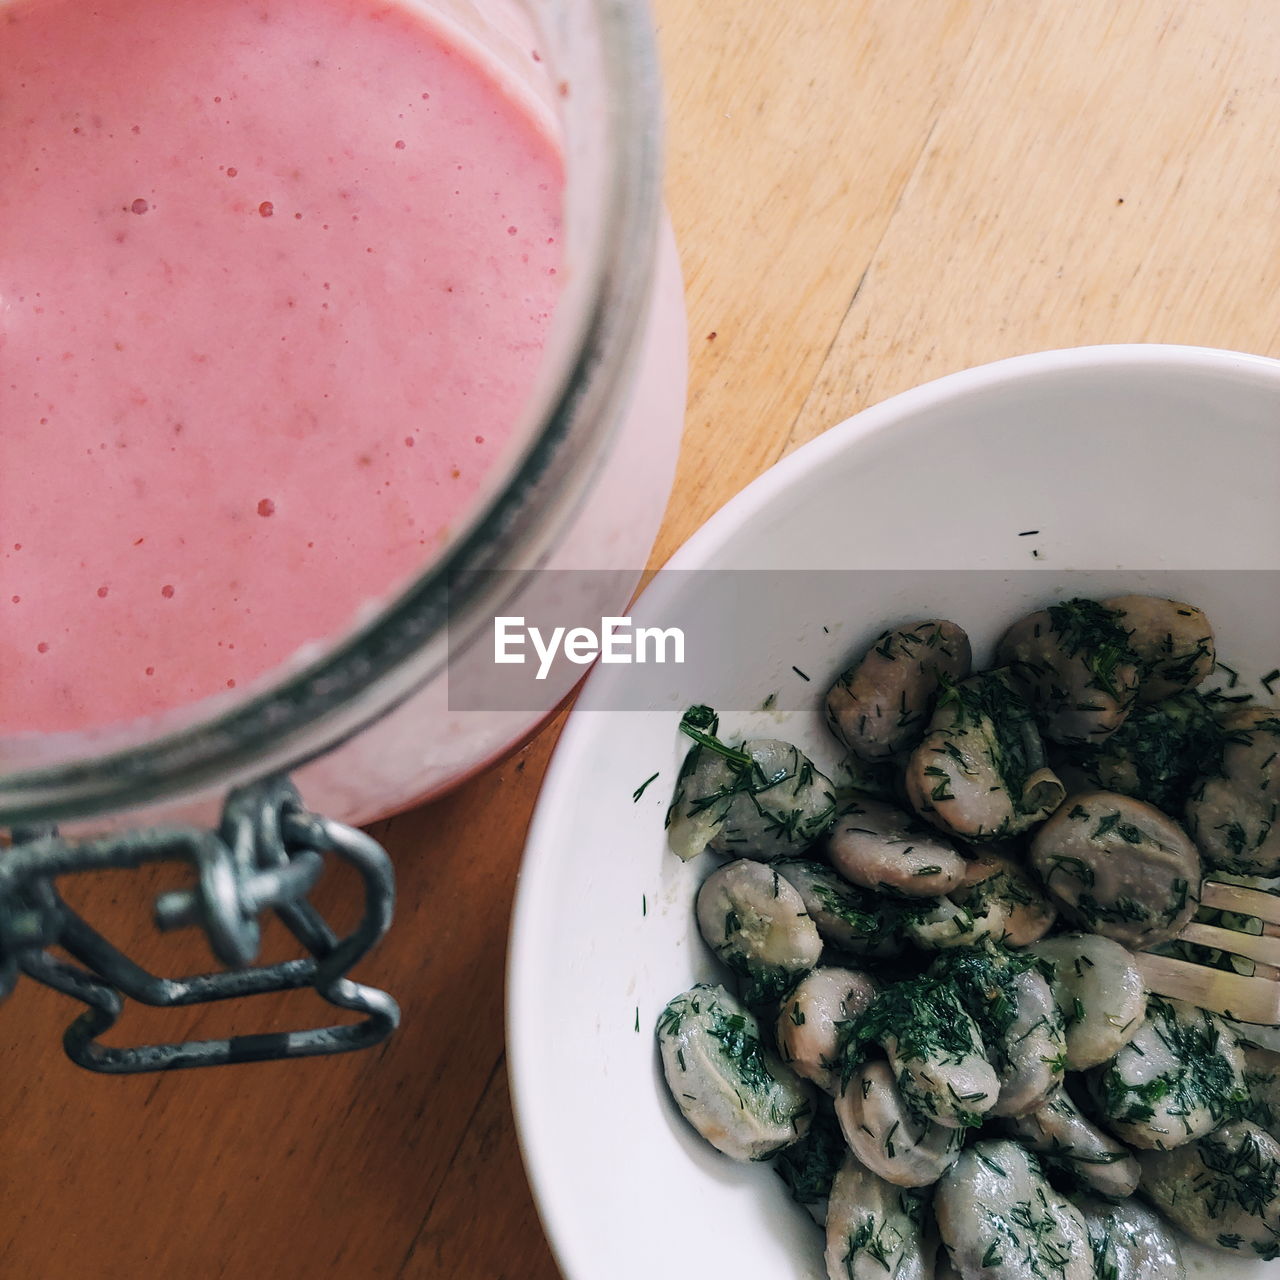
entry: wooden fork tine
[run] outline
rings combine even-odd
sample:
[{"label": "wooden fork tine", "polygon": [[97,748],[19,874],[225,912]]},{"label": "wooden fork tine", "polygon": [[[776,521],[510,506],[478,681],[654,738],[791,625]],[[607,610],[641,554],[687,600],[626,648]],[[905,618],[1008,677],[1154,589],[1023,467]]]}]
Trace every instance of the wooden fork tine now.
[{"label": "wooden fork tine", "polygon": [[1244,1023],[1260,1024],[1271,1027],[1280,1026],[1280,982],[1267,978],[1248,977],[1173,958],[1140,953],[1136,958],[1145,983],[1152,992],[1171,998],[1182,1000],[1225,1015]]},{"label": "wooden fork tine", "polygon": [[1280,979],[1280,936],[1252,934],[1193,922],[1184,927],[1179,939],[1184,941],[1228,952],[1270,967],[1271,972],[1258,975],[1273,980]]},{"label": "wooden fork tine", "polygon": [[1280,926],[1280,895],[1236,885],[1206,879],[1201,888],[1201,902],[1203,906],[1257,918],[1263,921],[1265,925]]}]

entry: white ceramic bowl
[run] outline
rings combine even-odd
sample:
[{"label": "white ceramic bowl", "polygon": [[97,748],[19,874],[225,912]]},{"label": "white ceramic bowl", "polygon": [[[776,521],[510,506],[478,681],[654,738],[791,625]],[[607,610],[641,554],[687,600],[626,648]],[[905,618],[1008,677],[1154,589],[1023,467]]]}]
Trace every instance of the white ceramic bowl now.
[{"label": "white ceramic bowl", "polygon": [[[802,598],[818,577],[796,574],[798,599],[739,591],[737,639],[720,652],[722,701],[751,708],[771,689],[796,690],[795,666],[813,676],[804,710],[725,716],[724,733],[761,732],[795,740],[827,766],[836,758],[815,706],[844,661],[890,620],[947,615],[971,630],[979,663],[1004,625],[1032,606],[1072,594],[1158,587],[1204,606],[1233,665],[1260,675],[1280,662],[1280,592],[1256,590],[1263,577],[1225,570],[1274,570],[1280,562],[1280,361],[1191,348],[1126,346],[1058,351],[1013,359],[941,379],[868,409],[785,459],[728,504],[673,558],[670,569],[890,569],[862,579],[848,600]],[[623,711],[635,668],[610,665],[594,672],[558,746],[529,836],[517,899],[509,964],[508,1031],[513,1094],[526,1164],[548,1236],[567,1280],[692,1280],[721,1275],[740,1280],[825,1279],[820,1234],[769,1167],[736,1165],[703,1143],[677,1113],[662,1082],[652,1028],[666,1000],[696,981],[720,978],[697,935],[691,900],[711,861],[682,864],[666,850],[662,819],[683,749],[676,725],[685,705],[709,700],[695,668],[671,667],[655,711]],[[665,620],[696,616],[712,579],[661,574],[636,610]],[[1232,1280],[1262,1280],[1275,1266],[1192,1250],[1192,1270]],[[661,775],[635,803],[631,793],[656,770]]]}]

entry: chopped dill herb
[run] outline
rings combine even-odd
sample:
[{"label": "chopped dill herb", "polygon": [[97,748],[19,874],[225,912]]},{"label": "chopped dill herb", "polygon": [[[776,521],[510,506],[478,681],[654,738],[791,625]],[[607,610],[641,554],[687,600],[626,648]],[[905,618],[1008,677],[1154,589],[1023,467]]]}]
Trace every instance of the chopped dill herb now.
[{"label": "chopped dill herb", "polygon": [[1121,611],[1107,609],[1097,601],[1081,598],[1074,598],[1049,607],[1048,612],[1052,631],[1059,637],[1060,646],[1068,659],[1080,658],[1092,678],[1091,684],[1116,700],[1126,700],[1131,691],[1117,685],[1117,674],[1119,667],[1138,664],[1138,656],[1130,645],[1129,634],[1118,620],[1123,616]]},{"label": "chopped dill herb", "polygon": [[1029,953],[1015,953],[993,943],[980,947],[962,947],[940,953],[928,970],[928,976],[953,991],[961,1006],[978,1027],[988,1057],[998,1069],[1007,1064],[1010,1032],[1017,1018],[1016,980],[1023,974],[1039,967],[1037,957]]},{"label": "chopped dill herb", "polygon": [[982,1164],[1002,1178],[1007,1178],[1009,1175],[1007,1170],[1001,1165],[989,1157],[979,1149],[973,1148],[973,1154]]},{"label": "chopped dill herb", "polygon": [[871,1046],[890,1038],[895,1039],[899,1061],[961,1061],[982,1049],[974,1041],[974,1028],[952,985],[927,974],[894,984],[880,993],[863,1013],[842,1027],[842,1050],[843,1078],[845,1085],[868,1055]]},{"label": "chopped dill herb", "polygon": [[1104,815],[1091,835],[1091,839],[1098,840],[1112,833],[1118,836],[1127,843],[1135,845],[1142,844],[1147,836],[1137,827],[1123,821],[1118,810]]},{"label": "chopped dill herb", "polygon": [[1072,744],[1063,750],[1064,761],[1081,770],[1094,787],[1139,798],[1170,814],[1181,813],[1198,779],[1219,774],[1224,750],[1233,737],[1221,726],[1205,697],[1195,691],[1187,691],[1156,703],[1134,707],[1124,724],[1101,744]]},{"label": "chopped dill herb", "polygon": [[643,795],[648,786],[660,776],[660,771],[654,773],[641,784],[632,794],[633,803],[638,801]]},{"label": "chopped dill herb", "polygon": [[[956,739],[972,733],[982,744],[983,753],[989,756],[999,780],[1018,814],[1036,812],[1040,800],[1026,795],[1028,778],[1044,764],[1041,744],[1029,707],[1003,671],[979,673],[957,684],[941,677],[937,709],[953,708],[953,722],[949,727],[935,731],[946,739],[941,749],[960,766],[962,772],[972,775],[973,769]],[[954,799],[949,795],[933,794],[931,799]],[[931,766],[925,773],[936,777]]]},{"label": "chopped dill herb", "polygon": [[819,1099],[809,1130],[804,1136],[781,1152],[775,1163],[775,1170],[789,1189],[793,1200],[806,1205],[818,1203],[827,1198],[844,1156],[845,1141],[836,1118],[832,1101],[823,1094]]},{"label": "chopped dill herb", "polygon": [[[1221,1217],[1230,1209],[1267,1222],[1280,1195],[1280,1162],[1267,1148],[1274,1148],[1267,1135],[1246,1123],[1219,1130],[1196,1144],[1196,1151],[1207,1172],[1194,1178],[1193,1185],[1210,1219]],[[1273,1259],[1280,1255],[1279,1237],[1271,1241],[1254,1241],[1251,1248],[1263,1259]]]},{"label": "chopped dill herb", "polygon": [[1166,1047],[1176,1065],[1172,1070],[1140,1083],[1125,1078],[1128,1057],[1144,1057],[1139,1040],[1132,1042],[1103,1070],[1096,1082],[1099,1102],[1106,1116],[1119,1123],[1146,1124],[1158,1116],[1186,1117],[1201,1109],[1207,1111],[1217,1125],[1238,1117],[1248,1103],[1247,1091],[1223,1052],[1225,1029],[1219,1019],[1201,1011],[1183,1012],[1169,1002],[1153,994],[1149,1000],[1147,1018],[1152,1034]]},{"label": "chopped dill herb", "polygon": [[[699,746],[715,752],[734,764],[750,769],[755,763],[747,753],[729,747],[715,736],[718,726],[718,717],[707,707],[697,706],[686,712],[679,725],[680,731],[690,738]],[[710,727],[706,720],[710,716]]]}]

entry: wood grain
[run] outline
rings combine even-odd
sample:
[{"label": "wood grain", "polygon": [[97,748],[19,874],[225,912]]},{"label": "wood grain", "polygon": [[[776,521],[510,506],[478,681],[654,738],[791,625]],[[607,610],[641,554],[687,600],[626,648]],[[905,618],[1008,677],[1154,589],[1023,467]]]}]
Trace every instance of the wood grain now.
[{"label": "wood grain", "polygon": [[[659,564],[713,510],[781,455],[858,409],[937,374],[1018,352],[1090,342],[1175,341],[1280,354],[1280,9],[1270,0],[1075,0],[800,0],[657,0],[669,106],[668,196],[687,275],[691,333],[691,408],[675,494],[653,560]],[[0,1272],[41,1277],[431,1277],[440,1280],[554,1280],[557,1274],[524,1182],[508,1103],[502,1037],[502,981],[507,922],[523,836],[558,727],[445,801],[379,827],[398,864],[401,908],[394,932],[361,973],[402,997],[405,1028],[378,1053],[310,1064],[118,1081],[88,1078],[63,1060],[56,1041],[71,1012],[63,1000],[26,984],[3,1008]],[[149,938],[139,885],[95,885],[85,908],[159,963],[193,958],[182,942],[163,950]],[[264,1027],[310,1015],[302,997],[263,1003]],[[174,1033],[167,1021],[139,1016],[118,1036]],[[213,1009],[191,1020],[205,1032],[229,1025],[227,1011]],[[341,884],[322,905],[341,906]]]}]

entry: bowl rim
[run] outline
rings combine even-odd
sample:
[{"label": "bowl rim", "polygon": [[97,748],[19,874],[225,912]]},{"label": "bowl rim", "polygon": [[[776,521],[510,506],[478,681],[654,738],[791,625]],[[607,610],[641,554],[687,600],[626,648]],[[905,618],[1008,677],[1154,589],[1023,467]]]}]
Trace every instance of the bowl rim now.
[{"label": "bowl rim", "polygon": [[[1059,348],[1008,357],[934,378],[867,406],[781,458],[731,497],[684,541],[649,584],[640,599],[651,598],[662,590],[664,570],[692,570],[703,566],[725,546],[738,529],[756,517],[777,494],[835,457],[909,418],[934,409],[948,401],[1064,373],[1074,376],[1097,371],[1173,369],[1191,372],[1228,374],[1271,387],[1280,396],[1280,359],[1224,349],[1176,344],[1120,343]],[[595,1280],[574,1256],[581,1246],[563,1203],[553,1194],[545,1154],[530,1134],[535,1102],[527,1087],[526,1058],[547,1030],[527,1013],[533,1002],[522,997],[532,967],[525,961],[533,952],[534,887],[554,854],[553,828],[560,818],[560,796],[575,775],[592,725],[580,712],[593,710],[601,687],[620,673],[597,668],[590,673],[560,735],[545,773],[526,836],[510,919],[505,980],[505,1030],[507,1074],[517,1139],[530,1190],[549,1247],[566,1280]]]}]

